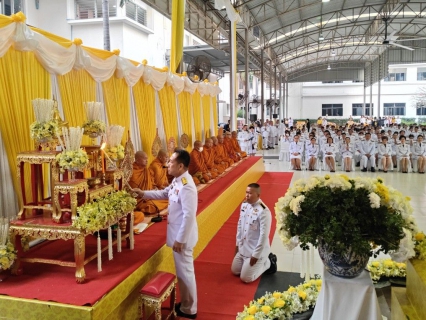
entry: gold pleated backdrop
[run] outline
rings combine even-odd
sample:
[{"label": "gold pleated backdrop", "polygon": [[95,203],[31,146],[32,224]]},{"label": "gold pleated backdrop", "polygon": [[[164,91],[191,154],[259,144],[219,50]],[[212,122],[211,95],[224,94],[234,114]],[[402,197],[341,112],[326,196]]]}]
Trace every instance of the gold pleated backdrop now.
[{"label": "gold pleated backdrop", "polygon": [[[72,70],[68,73],[57,77],[62,100],[62,105],[64,113],[64,119],[68,122],[70,127],[82,126],[87,119],[86,118],[83,102],[96,101],[96,83],[89,73],[84,70]],[[91,144],[91,139],[87,136],[83,136],[82,143],[83,145],[87,145]]]},{"label": "gold pleated backdrop", "polygon": [[[176,102],[175,93],[171,86],[165,85],[164,88],[159,91],[160,104],[162,110],[164,127],[167,141],[172,137],[174,137],[178,143],[178,130],[177,121]],[[178,145],[176,142],[176,147]]]},{"label": "gold pleated backdrop", "polygon": [[[16,193],[19,189],[19,185],[16,177],[16,157],[19,152],[34,150],[34,142],[30,137],[29,125],[35,121],[31,100],[38,98],[50,98],[51,87],[50,86],[50,75],[37,61],[33,52],[20,52],[10,48],[6,54],[0,59],[0,127]],[[31,185],[29,176],[26,176],[27,186]],[[31,194],[28,188],[27,195]]]},{"label": "gold pleated backdrop", "polygon": [[205,138],[207,138],[211,136],[210,131],[210,99],[211,99],[210,95],[206,95],[202,97],[202,104],[204,120],[204,124]]},{"label": "gold pleated backdrop", "polygon": [[202,127],[201,126],[201,100],[200,95],[197,90],[192,96],[193,106],[193,114],[195,126],[196,135],[195,139],[200,141],[202,137],[201,132]]},{"label": "gold pleated backdrop", "polygon": [[181,120],[183,133],[187,134],[189,138],[189,144],[186,149],[188,151],[192,150],[192,143],[193,139],[192,134],[192,128],[191,123],[192,119],[191,106],[190,101],[191,103],[191,95],[187,92],[183,92],[178,95]]},{"label": "gold pleated backdrop", "polygon": [[214,128],[215,136],[217,136],[218,132],[218,114],[217,97],[215,96],[213,97],[212,98],[213,115],[214,119],[213,120],[214,124]]},{"label": "gold pleated backdrop", "polygon": [[130,91],[128,86],[124,78],[120,79],[113,76],[108,80],[102,83],[104,99],[108,121],[110,125],[119,125],[125,127],[125,132],[122,138],[122,143],[124,144],[128,137],[128,132],[130,128]]}]

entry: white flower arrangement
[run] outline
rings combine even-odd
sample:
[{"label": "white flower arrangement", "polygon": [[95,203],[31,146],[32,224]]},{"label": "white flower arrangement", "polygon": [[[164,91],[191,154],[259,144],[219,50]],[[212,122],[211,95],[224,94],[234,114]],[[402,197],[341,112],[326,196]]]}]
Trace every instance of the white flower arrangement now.
[{"label": "white flower arrangement", "polygon": [[124,158],[124,148],[121,144],[121,140],[124,132],[124,127],[117,125],[113,125],[108,127],[107,126],[106,135],[106,147],[104,151],[111,160],[115,161],[120,160]]},{"label": "white flower arrangement", "polygon": [[6,270],[10,268],[13,264],[17,257],[17,252],[14,247],[12,243],[9,241],[4,245],[0,245],[0,270]]},{"label": "white flower arrangement", "polygon": [[123,159],[125,154],[124,153],[124,148],[121,144],[113,147],[106,147],[105,150],[106,153],[111,160],[115,161]]},{"label": "white flower arrangement", "polygon": [[33,107],[36,120],[30,125],[30,132],[31,138],[39,141],[41,140],[50,139],[56,136],[59,127],[57,122],[52,119],[53,115],[54,104],[54,100],[40,99],[33,99],[32,102]]},{"label": "white flower arrangement", "polygon": [[[404,261],[414,256],[415,236],[418,232],[412,213],[413,209],[409,202],[410,198],[403,196],[401,192],[384,185],[381,178],[350,178],[344,174],[338,175],[313,176],[306,180],[298,180],[275,205],[277,228],[280,238],[287,249],[291,250],[299,244],[305,249],[307,243],[317,244],[318,237],[328,238],[330,243],[345,243],[353,248],[357,246],[358,252],[366,252],[370,250],[368,244],[359,244],[366,239],[373,246],[378,246],[375,254],[382,251],[391,253],[394,260]],[[388,224],[383,223],[383,230],[394,230],[387,235],[379,234],[374,229],[381,223],[380,219],[366,223],[365,219],[379,213],[384,217],[392,217]],[[363,230],[347,230],[345,235],[330,227],[330,218],[334,219],[333,223],[345,229],[350,222],[355,226],[360,226]],[[392,238],[393,243],[388,243],[387,237]],[[399,240],[399,249],[397,249],[398,242],[394,242]],[[331,216],[325,215],[329,211]]]},{"label": "white flower arrangement", "polygon": [[374,283],[378,282],[382,277],[406,277],[406,264],[401,262],[397,262],[390,259],[379,259],[381,260],[370,261],[367,266],[367,268]]},{"label": "white flower arrangement", "polygon": [[244,310],[237,314],[236,320],[255,320],[278,319],[282,320],[291,319],[294,314],[304,312],[308,310],[316,304],[317,298],[321,289],[322,283],[322,279],[313,279],[294,287],[289,287],[288,291],[280,292],[266,293],[265,295],[258,299],[251,301],[248,306],[244,306]]},{"label": "white flower arrangement", "polygon": [[101,112],[103,108],[103,103],[99,102],[85,102],[84,105],[85,108],[87,121],[83,124],[84,134],[87,135],[99,135],[105,132],[106,128],[105,123],[101,119]]},{"label": "white flower arrangement", "polygon": [[83,230],[88,233],[92,233],[101,229],[105,228],[110,224],[115,223],[117,219],[123,215],[124,213],[133,211],[137,202],[135,198],[125,191],[118,191],[109,194],[95,201],[86,204],[77,208],[78,215],[71,225],[76,228]]}]

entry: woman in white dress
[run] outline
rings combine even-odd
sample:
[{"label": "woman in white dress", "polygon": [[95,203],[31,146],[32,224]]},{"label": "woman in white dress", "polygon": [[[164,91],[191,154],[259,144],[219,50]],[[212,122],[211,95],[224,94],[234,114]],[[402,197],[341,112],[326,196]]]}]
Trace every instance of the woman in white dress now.
[{"label": "woman in white dress", "polygon": [[395,169],[397,166],[397,152],[398,146],[400,143],[399,139],[398,138],[398,133],[396,132],[395,131],[392,135],[392,137],[389,142],[390,142],[392,149],[392,159],[394,167]]},{"label": "woman in white dress", "polygon": [[301,160],[304,148],[304,147],[303,143],[299,142],[299,137],[300,136],[296,135],[294,136],[294,140],[290,145],[290,158],[291,164],[293,169],[300,171],[301,169]]},{"label": "woman in white dress", "polygon": [[324,157],[324,161],[330,170],[331,172],[335,172],[335,155],[336,151],[335,146],[333,142],[333,138],[330,136],[329,136],[326,143],[323,147]]},{"label": "woman in white dress", "polygon": [[426,157],[426,145],[423,141],[423,137],[420,133],[417,137],[417,141],[414,143],[413,152],[413,156],[412,154],[413,159],[417,160],[417,163],[418,173],[423,174],[425,173]]},{"label": "woman in white dress", "polygon": [[351,141],[350,137],[345,137],[345,141],[341,144],[340,151],[342,156],[343,162],[343,168],[346,172],[350,172],[352,168],[352,161],[354,153],[354,145]]},{"label": "woman in white dress", "polygon": [[405,136],[400,136],[400,143],[397,148],[397,156],[400,166],[401,172],[406,173],[408,173],[408,168],[410,156],[410,148],[408,144],[407,145]]},{"label": "woman in white dress", "polygon": [[391,168],[392,162],[392,147],[388,142],[388,138],[385,136],[382,137],[382,141],[383,142],[378,145],[378,149],[379,161],[381,161],[382,165],[383,172],[387,173],[387,171]]},{"label": "woman in white dress", "polygon": [[310,171],[314,171],[315,170],[318,156],[319,148],[317,144],[316,145],[316,141],[315,137],[311,137],[310,142],[306,147],[306,155],[308,163],[308,168]]}]

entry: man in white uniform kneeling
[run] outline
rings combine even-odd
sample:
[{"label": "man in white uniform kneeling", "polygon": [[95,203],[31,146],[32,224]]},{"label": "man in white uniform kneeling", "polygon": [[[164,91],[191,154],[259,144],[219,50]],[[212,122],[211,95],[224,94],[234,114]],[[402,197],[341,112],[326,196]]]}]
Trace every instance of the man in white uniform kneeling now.
[{"label": "man in white uniform kneeling", "polygon": [[241,280],[247,283],[252,282],[264,273],[269,274],[275,273],[277,269],[277,257],[270,250],[269,236],[270,232],[272,219],[270,210],[266,206],[260,199],[260,186],[256,183],[250,183],[246,190],[245,202],[241,206],[240,217],[238,223],[236,242],[236,254],[233,260],[231,268],[232,273],[240,276]]}]

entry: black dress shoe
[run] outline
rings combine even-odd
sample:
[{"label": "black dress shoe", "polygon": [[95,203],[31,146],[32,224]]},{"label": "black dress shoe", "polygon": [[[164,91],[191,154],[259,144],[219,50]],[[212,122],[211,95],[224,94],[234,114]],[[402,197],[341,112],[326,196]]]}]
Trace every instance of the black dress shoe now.
[{"label": "black dress shoe", "polygon": [[364,168],[360,171],[364,172],[367,172],[367,168]]},{"label": "black dress shoe", "polygon": [[270,253],[268,257],[270,261],[270,268],[263,273],[266,274],[268,274],[267,275],[276,273],[277,269],[277,256],[275,254],[271,253]]},{"label": "black dress shoe", "polygon": [[372,167],[371,170],[371,172],[375,172],[376,171],[375,168]]},{"label": "black dress shoe", "polygon": [[360,167],[360,162],[357,162],[356,165],[356,167]]},{"label": "black dress shoe", "polygon": [[181,311],[180,309],[181,303],[177,303],[176,305],[175,303],[175,312],[178,317],[181,317],[191,319],[195,319],[197,318],[197,314],[187,314]]}]

